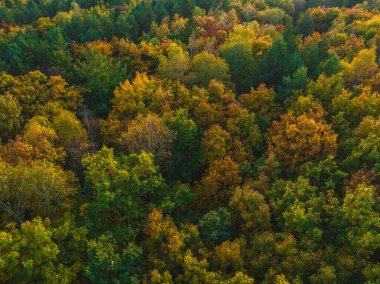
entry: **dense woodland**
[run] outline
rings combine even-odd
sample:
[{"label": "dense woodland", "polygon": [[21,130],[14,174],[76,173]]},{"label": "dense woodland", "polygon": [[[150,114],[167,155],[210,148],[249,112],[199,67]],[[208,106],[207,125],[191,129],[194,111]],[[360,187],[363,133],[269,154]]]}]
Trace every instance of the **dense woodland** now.
[{"label": "dense woodland", "polygon": [[380,283],[380,0],[370,0],[0,0],[0,283],[162,283],[223,284]]}]

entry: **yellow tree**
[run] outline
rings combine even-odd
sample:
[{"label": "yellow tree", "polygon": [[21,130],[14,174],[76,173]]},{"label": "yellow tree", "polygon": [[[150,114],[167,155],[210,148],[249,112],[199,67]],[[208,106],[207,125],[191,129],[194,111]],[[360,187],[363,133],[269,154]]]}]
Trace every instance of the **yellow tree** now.
[{"label": "yellow tree", "polygon": [[71,172],[66,172],[60,167],[52,164],[46,161],[41,161],[33,162],[29,164],[21,163],[13,165],[0,161],[0,215],[2,218],[1,222],[8,221],[16,221],[21,223],[28,217],[37,217],[37,216],[54,218],[60,216],[70,208],[72,202],[71,198],[77,189],[75,178]]},{"label": "yellow tree", "polygon": [[271,225],[270,220],[271,216],[269,206],[266,202],[264,196],[258,192],[253,189],[251,185],[248,184],[241,187],[238,187],[235,189],[230,201],[229,205],[234,216],[236,220],[240,223],[243,230],[249,233],[261,231],[269,229]]},{"label": "yellow tree", "polygon": [[165,169],[170,163],[172,146],[174,135],[163,122],[161,118],[153,114],[148,114],[146,117],[140,116],[129,124],[126,132],[122,133],[119,142],[121,147],[132,153],[144,151],[153,154],[156,163]]},{"label": "yellow tree", "polygon": [[214,125],[204,132],[201,144],[201,148],[203,152],[204,158],[205,163],[210,164],[214,161],[224,158],[228,153],[230,146],[230,136],[228,132],[223,129],[218,125]]},{"label": "yellow tree", "polygon": [[270,125],[274,118],[278,117],[279,109],[279,105],[275,101],[275,93],[273,88],[267,88],[263,83],[256,89],[252,87],[250,93],[239,96],[239,100],[243,107],[256,114],[257,120],[261,128],[261,129],[265,129]]},{"label": "yellow tree", "polygon": [[347,86],[350,87],[356,86],[364,80],[370,78],[378,72],[378,66],[376,62],[376,50],[372,49],[362,49],[359,53],[352,61],[351,63],[343,62],[343,64],[345,67],[344,73]]},{"label": "yellow tree", "polygon": [[14,134],[19,129],[21,121],[21,108],[17,100],[11,95],[7,94],[8,95],[0,95],[0,134],[1,132],[0,138],[8,138]]},{"label": "yellow tree", "polygon": [[336,144],[337,135],[331,130],[331,126],[323,121],[318,114],[311,112],[296,116],[291,111],[289,113],[281,116],[281,120],[273,122],[272,126],[267,133],[267,140],[269,147],[269,151],[278,155],[283,161],[287,165],[294,169],[303,162],[315,159],[320,160],[327,158],[330,155],[334,155],[337,148],[337,142]]},{"label": "yellow tree", "polygon": [[[196,190],[198,197],[198,204],[201,208],[205,208],[209,209],[216,208],[219,206],[227,205],[229,198],[232,194],[233,189],[240,184],[242,180],[239,174],[239,165],[232,160],[230,156],[226,156],[225,158],[213,162],[210,167],[202,178],[199,185],[197,185]],[[214,200],[212,204],[210,204],[210,200]]]}]

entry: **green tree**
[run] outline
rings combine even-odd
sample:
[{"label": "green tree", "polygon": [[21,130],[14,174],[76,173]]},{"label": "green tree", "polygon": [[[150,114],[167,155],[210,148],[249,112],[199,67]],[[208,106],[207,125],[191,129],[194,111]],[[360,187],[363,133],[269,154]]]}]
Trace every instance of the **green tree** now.
[{"label": "green tree", "polygon": [[304,37],[307,36],[311,35],[314,31],[314,22],[309,12],[306,12],[302,14],[301,15],[297,22],[297,26],[296,28],[298,33],[304,36]]},{"label": "green tree", "polygon": [[104,115],[107,113],[114,88],[121,82],[125,80],[127,76],[127,72],[125,66],[120,62],[122,61],[115,60],[102,53],[98,50],[94,48],[88,48],[83,53],[82,58],[74,67],[73,79],[81,85],[85,94],[86,102],[90,107],[95,109],[99,114]]},{"label": "green tree", "polygon": [[342,93],[344,89],[344,83],[342,74],[338,74],[328,77],[324,74],[321,74],[316,80],[309,83],[307,87],[307,94],[315,98],[319,99],[323,106],[323,107],[328,108],[330,105],[333,99]]},{"label": "green tree", "polygon": [[90,240],[87,245],[88,261],[84,269],[85,275],[90,281],[98,283],[132,283],[130,284],[138,283],[137,275],[139,259],[142,253],[142,249],[130,242],[126,247],[121,250],[116,241],[111,234],[104,234],[94,240]]},{"label": "green tree", "polygon": [[116,23],[116,27],[118,34],[122,37],[126,37],[130,39],[136,39],[138,35],[139,29],[138,25],[134,16],[123,11],[124,12],[121,12],[117,19]]},{"label": "green tree", "polygon": [[157,74],[161,77],[166,78],[172,80],[179,79],[182,81],[184,80],[185,76],[188,71],[190,67],[190,59],[187,53],[181,47],[176,44],[172,43],[168,49],[168,53],[167,57],[163,56],[160,58],[160,62],[157,69]]},{"label": "green tree", "polygon": [[96,153],[84,159],[83,162],[85,168],[86,188],[88,201],[88,205],[84,208],[88,226],[91,234],[98,236],[104,232],[108,231],[112,233],[117,242],[133,240],[138,231],[139,227],[145,219],[152,208],[163,208],[170,211],[176,205],[170,200],[169,190],[163,179],[158,173],[158,168],[154,165],[152,155],[143,152],[139,154],[132,154],[128,156],[115,157],[112,149],[104,148]]},{"label": "green tree", "polygon": [[229,70],[227,63],[222,59],[211,54],[207,52],[202,52],[202,53],[195,55],[192,60],[192,64],[190,73],[188,79],[189,82],[199,84],[205,87],[207,87],[210,81],[214,79],[219,81],[227,85],[231,85],[230,81],[230,77]]},{"label": "green tree", "polygon": [[346,237],[349,244],[354,253],[361,255],[366,258],[372,256],[379,248],[380,241],[379,243],[380,236],[379,229],[380,215],[376,204],[379,197],[374,187],[364,184],[360,184],[355,188],[347,188],[344,198],[341,210],[342,216],[342,224],[345,229]]},{"label": "green tree", "polygon": [[278,87],[283,78],[291,75],[295,73],[302,65],[302,61],[300,56],[296,52],[291,50],[288,44],[282,37],[274,41],[272,45],[267,51],[259,62],[259,64],[256,70],[256,77],[254,80],[254,85],[258,85],[264,83],[270,86],[274,86]]},{"label": "green tree", "polygon": [[212,210],[206,213],[199,222],[198,225],[201,237],[208,246],[212,247],[232,238],[232,222],[231,213],[225,208],[222,207],[217,210]]},{"label": "green tree", "polygon": [[168,171],[170,176],[174,179],[179,179],[187,181],[190,181],[194,174],[196,174],[200,167],[201,152],[199,147],[200,143],[200,131],[197,125],[188,116],[187,112],[184,110],[178,110],[174,116],[165,119],[165,123],[168,127],[175,137],[172,144],[172,163]]},{"label": "green tree", "polygon": [[322,222],[322,215],[323,197],[319,196],[317,191],[317,187],[310,185],[309,180],[302,177],[299,177],[295,182],[280,180],[273,184],[270,194],[270,203],[279,227],[287,232],[299,237],[307,237],[316,240],[321,240],[323,232],[320,227]]},{"label": "green tree", "polygon": [[238,41],[240,42],[233,42],[225,44],[221,47],[221,55],[223,59],[227,62],[231,75],[231,80],[236,86],[238,92],[247,92],[250,87],[251,78],[252,74],[252,69],[251,67],[253,63],[252,47],[250,46],[248,42]]},{"label": "green tree", "polygon": [[9,224],[4,231],[0,231],[0,258],[1,262],[0,273],[0,280],[5,282],[20,283],[22,282],[29,283],[37,282],[42,283],[69,283],[75,280],[78,271],[76,266],[68,267],[59,262],[59,258],[60,250],[58,246],[54,241],[54,230],[52,229],[48,220],[42,221],[41,218],[37,218],[23,223],[20,228],[16,228],[15,224]]}]

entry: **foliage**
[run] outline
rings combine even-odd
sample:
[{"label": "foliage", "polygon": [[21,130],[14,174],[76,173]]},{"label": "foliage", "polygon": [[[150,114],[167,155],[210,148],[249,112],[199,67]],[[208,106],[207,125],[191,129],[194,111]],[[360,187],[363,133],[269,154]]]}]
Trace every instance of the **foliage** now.
[{"label": "foliage", "polygon": [[185,283],[227,284],[280,283],[378,283],[380,278],[380,198],[379,194],[380,170],[380,1],[327,0],[17,0],[0,0],[0,283]]}]

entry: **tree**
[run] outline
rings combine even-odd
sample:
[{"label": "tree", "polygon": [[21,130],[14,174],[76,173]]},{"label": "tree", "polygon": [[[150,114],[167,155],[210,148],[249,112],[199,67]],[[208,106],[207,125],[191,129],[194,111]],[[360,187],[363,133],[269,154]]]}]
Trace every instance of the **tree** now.
[{"label": "tree", "polygon": [[[112,149],[103,148],[93,155],[86,157],[83,161],[85,172],[87,205],[84,209],[85,216],[91,235],[99,236],[107,231],[112,233],[117,242],[132,242],[140,226],[147,216],[152,208],[160,208],[170,211],[176,206],[172,201],[167,187],[163,179],[158,173],[158,168],[154,165],[152,155],[144,152],[127,156],[115,157]],[[170,191],[175,196],[176,192]],[[182,198],[179,194],[178,199]]]},{"label": "tree", "polygon": [[264,25],[267,24],[277,25],[281,24],[285,24],[287,20],[291,19],[290,17],[286,15],[285,11],[279,8],[270,8],[260,11],[256,14],[255,18],[259,23]]},{"label": "tree", "polygon": [[206,164],[210,164],[215,161],[225,158],[229,151],[230,145],[230,136],[228,132],[224,130],[218,125],[214,125],[203,133],[203,137],[201,143],[201,148],[203,152],[204,157],[204,161]]},{"label": "tree", "polygon": [[8,86],[7,91],[12,93],[19,102],[22,109],[22,117],[25,119],[30,119],[36,112],[37,108],[44,104],[46,102],[49,95],[45,88],[45,84],[47,83],[47,76],[42,73],[38,71],[35,71],[27,73],[19,78],[15,78],[13,85]]},{"label": "tree", "polygon": [[[249,113],[245,110],[242,110],[240,114],[235,118],[232,117],[227,120],[227,127],[230,133],[239,137],[234,139],[234,157],[238,162],[239,160],[236,155],[236,147],[238,144],[242,144],[242,150],[247,152],[251,154],[258,154],[262,152],[263,146],[263,138],[255,114]],[[228,109],[231,111],[232,107]]]},{"label": "tree", "polygon": [[251,66],[253,63],[252,46],[250,46],[248,42],[238,41],[240,42],[233,42],[224,44],[221,48],[221,55],[228,65],[231,75],[232,82],[236,85],[238,92],[245,92],[249,90],[252,73]]},{"label": "tree", "polygon": [[332,101],[330,106],[331,112],[334,116],[341,116],[352,127],[359,125],[363,118],[367,116],[377,116],[380,110],[380,93],[373,92],[369,89],[365,88],[360,94],[355,96],[354,94],[348,91],[343,91],[340,95],[335,97]]},{"label": "tree", "polygon": [[0,231],[0,255],[1,265],[0,280],[6,282],[11,282],[15,283],[26,282],[59,283],[68,283],[75,280],[78,270],[78,266],[67,267],[58,261],[60,252],[59,248],[55,242],[54,231],[51,227],[49,220],[42,221],[41,217],[24,223],[17,229],[14,223],[9,224],[4,231]]},{"label": "tree", "polygon": [[368,258],[374,254],[379,247],[379,240],[380,236],[379,231],[379,227],[380,215],[376,203],[378,199],[378,195],[374,187],[364,184],[360,184],[355,188],[347,188],[344,198],[341,210],[342,218],[342,225],[344,226],[347,240],[351,248],[355,254],[363,255],[364,258]]},{"label": "tree", "polygon": [[[201,208],[207,208],[212,209],[216,208],[220,206],[226,206],[230,197],[233,193],[233,189],[241,183],[241,178],[239,174],[239,165],[232,160],[230,156],[227,156],[223,159],[214,161],[204,175],[196,189],[198,200],[197,205]],[[209,204],[209,200],[214,200],[213,204]]]},{"label": "tree", "polygon": [[[306,37],[301,44],[298,45],[299,53],[305,66],[307,67],[308,71],[308,76],[314,80],[320,73],[319,72],[323,70],[322,66],[327,65],[325,66],[326,74],[331,75],[335,73],[333,72],[339,71],[340,67],[339,59],[335,56],[331,56],[328,52],[329,47],[327,39],[323,38],[319,33],[314,33],[311,35]],[[328,64],[331,58],[336,58],[335,62],[334,60]],[[329,69],[326,67],[332,67]]]},{"label": "tree", "polygon": [[189,92],[182,84],[168,81],[164,81],[154,76],[149,76],[146,74],[137,73],[133,81],[127,80],[114,90],[114,98],[112,101],[112,109],[109,116],[110,120],[114,119],[128,122],[136,118],[138,114],[142,115],[152,113],[163,115],[170,113],[175,108],[188,106],[190,99],[191,101]]},{"label": "tree", "polygon": [[[147,257],[146,267],[154,278],[158,277],[158,273],[163,274],[171,274],[171,277],[181,279],[181,277],[195,277],[194,272],[190,274],[182,276],[181,273],[184,269],[186,272],[188,266],[187,262],[189,257],[192,256],[191,248],[197,249],[200,243],[198,233],[197,227],[193,225],[184,226],[180,229],[177,228],[170,216],[164,216],[162,211],[154,209],[149,215],[146,223],[144,227],[144,232],[145,238],[143,244],[144,249],[148,256]],[[198,262],[197,258],[192,258],[193,262]]]},{"label": "tree", "polygon": [[281,98],[286,98],[290,95],[305,88],[309,82],[310,80],[307,75],[307,68],[304,66],[299,67],[294,73],[288,76],[284,77],[283,76],[282,82],[283,80],[283,85],[279,90],[279,91]]},{"label": "tree", "polygon": [[91,47],[84,50],[81,60],[73,67],[75,71],[73,75],[75,81],[82,85],[85,94],[86,102],[90,107],[95,109],[100,115],[105,115],[110,105],[113,90],[118,84],[126,79],[127,73],[124,65],[120,61],[114,60],[93,47]]},{"label": "tree", "polygon": [[377,171],[380,169],[380,162],[379,149],[378,144],[380,140],[379,136],[375,134],[371,134],[365,138],[360,140],[360,141],[354,148],[351,154],[343,161],[346,169],[353,171],[358,170],[361,168],[366,168],[373,169]]},{"label": "tree", "polygon": [[214,258],[218,268],[222,273],[227,276],[231,276],[236,273],[244,270],[244,259],[245,247],[246,243],[244,239],[236,239],[232,241],[226,241],[219,245],[215,247],[214,254]]},{"label": "tree", "polygon": [[230,81],[230,77],[228,65],[226,63],[223,59],[214,56],[214,55],[207,52],[202,52],[202,53],[195,55],[192,60],[192,64],[191,69],[188,80],[192,83],[199,84],[204,87],[208,86],[209,82],[214,79],[227,84],[231,85]]},{"label": "tree", "polygon": [[46,161],[40,161],[29,164],[21,163],[13,165],[0,161],[0,170],[1,174],[0,185],[0,194],[1,222],[5,222],[16,221],[20,223],[26,220],[40,216],[41,217],[59,218],[70,209],[73,197],[77,190],[76,182],[72,173],[64,170],[60,167],[52,164]]},{"label": "tree", "polygon": [[168,53],[167,57],[162,56],[160,59],[160,62],[157,69],[157,73],[160,77],[165,78],[172,80],[181,79],[179,80],[184,81],[185,75],[188,71],[190,67],[190,59],[187,53],[181,47],[174,43],[172,43],[168,48]]},{"label": "tree", "polygon": [[322,213],[323,197],[318,196],[316,187],[310,185],[309,180],[302,177],[299,177],[296,182],[280,180],[273,184],[270,194],[270,203],[279,226],[287,232],[293,234],[299,238],[306,237],[316,240],[321,240],[323,232],[320,228],[322,220]]},{"label": "tree", "polygon": [[203,241],[210,247],[212,247],[232,238],[232,226],[231,213],[225,208],[222,207],[217,210],[212,210],[206,213],[199,222],[198,224],[200,235]]},{"label": "tree", "polygon": [[301,96],[303,95],[296,97],[300,94],[294,94],[294,96],[290,98],[289,102],[290,104],[287,111],[291,111],[297,116],[301,115],[305,113],[319,113],[324,116],[325,112],[323,108],[319,102],[319,100],[309,95],[305,96]]},{"label": "tree", "polygon": [[272,46],[267,50],[263,57],[259,62],[255,73],[256,77],[252,85],[258,85],[264,83],[269,86],[278,86],[284,76],[285,77],[294,74],[302,65],[302,61],[299,55],[295,52],[290,49],[288,44],[282,37],[273,42]]},{"label": "tree", "polygon": [[129,283],[138,283],[138,281],[136,273],[138,269],[138,265],[137,264],[142,253],[141,248],[130,242],[124,249],[120,250],[116,241],[112,236],[112,234],[103,234],[95,240],[88,241],[87,248],[88,256],[89,260],[84,270],[87,278],[91,281],[99,283],[116,283],[120,282]]},{"label": "tree", "polygon": [[28,122],[24,129],[24,133],[21,139],[28,144],[32,146],[35,157],[39,159],[45,159],[51,161],[63,162],[66,154],[62,148],[58,146],[58,137],[47,118],[40,116],[35,116]]},{"label": "tree", "polygon": [[174,116],[165,119],[165,123],[174,136],[174,139],[172,145],[172,163],[168,171],[170,176],[175,179],[179,179],[187,181],[190,181],[194,174],[196,174],[200,167],[201,151],[199,148],[200,142],[200,131],[197,125],[193,120],[189,119],[186,111],[182,109],[176,112]]},{"label": "tree", "polygon": [[251,112],[256,113],[256,118],[261,129],[262,130],[266,130],[270,125],[272,123],[273,119],[277,117],[279,110],[280,112],[279,105],[275,101],[275,93],[273,88],[267,88],[264,84],[260,84],[256,90],[254,87],[251,88],[250,93],[241,95],[239,98],[240,103],[247,109]]},{"label": "tree", "polygon": [[329,190],[332,190],[338,193],[341,189],[343,184],[343,180],[348,174],[342,171],[337,161],[330,155],[327,159],[320,161],[311,161],[301,165],[300,170],[300,175],[305,177],[309,179],[311,185],[318,186],[319,190],[326,192]]},{"label": "tree", "polygon": [[6,139],[10,138],[15,135],[16,131],[20,128],[21,120],[21,108],[17,100],[13,96],[9,95],[0,95],[0,128],[1,138]]},{"label": "tree", "polygon": [[58,28],[52,28],[46,33],[47,41],[49,44],[49,60],[52,65],[58,66],[64,70],[64,72],[69,72],[72,67],[72,59],[73,61],[72,55],[70,51],[68,42],[65,40],[62,29]]},{"label": "tree", "polygon": [[116,23],[116,27],[119,35],[122,37],[127,37],[130,39],[136,39],[138,35],[139,32],[138,25],[134,16],[123,11],[124,12],[121,12],[117,19]]},{"label": "tree", "polygon": [[305,113],[299,116],[296,116],[292,112],[281,116],[281,120],[273,122],[272,127],[267,134],[267,139],[269,146],[269,151],[271,151],[278,155],[292,169],[296,168],[300,163],[314,159],[321,160],[335,154],[337,147],[336,138],[337,140],[337,135],[331,130],[331,126],[322,121],[316,114],[310,113]]},{"label": "tree", "polygon": [[268,204],[266,204],[264,196],[250,187],[249,185],[244,185],[244,186],[236,188],[230,200],[229,206],[234,218],[235,222],[241,226],[242,230],[250,234],[254,232],[264,231],[270,229],[270,220],[271,216],[270,211]]},{"label": "tree", "polygon": [[319,99],[323,106],[323,107],[328,108],[330,105],[333,99],[343,93],[344,89],[344,83],[342,74],[338,74],[328,77],[325,74],[321,74],[315,81],[311,81],[307,86],[307,94],[315,98]]},{"label": "tree", "polygon": [[131,10],[131,15],[134,17],[138,25],[139,29],[139,35],[144,32],[147,33],[149,30],[154,19],[154,12],[151,3],[147,2],[141,2],[134,6],[132,12]]},{"label": "tree", "polygon": [[42,107],[49,103],[53,103],[54,102],[60,104],[62,108],[73,111],[77,110],[82,103],[82,98],[77,88],[70,86],[61,76],[54,76],[48,77],[39,71],[33,71],[18,77],[14,77],[4,73],[0,73],[0,80],[2,83],[0,88],[3,93],[12,96],[17,101],[21,108],[21,116],[23,121],[31,118],[39,112]]},{"label": "tree", "polygon": [[157,115],[149,114],[145,117],[139,115],[136,120],[131,121],[126,132],[122,133],[119,142],[122,148],[126,149],[131,153],[139,153],[143,151],[153,154],[156,163],[165,170],[171,164],[172,149],[172,145],[174,137],[173,133],[166,126],[161,118],[160,119]]},{"label": "tree", "polygon": [[376,54],[375,50],[371,49],[362,49],[359,53],[352,61],[351,63],[344,62],[343,64],[345,68],[344,73],[346,83],[347,87],[353,87],[361,83],[363,80],[368,79],[378,72],[378,66],[376,62]]},{"label": "tree", "polygon": [[298,33],[304,36],[304,37],[312,35],[312,34],[314,31],[314,22],[309,12],[303,12],[297,22],[297,29]]},{"label": "tree", "polygon": [[81,123],[76,117],[74,113],[66,110],[58,110],[58,112],[53,115],[51,124],[56,133],[58,142],[59,145],[64,148],[65,151],[69,157],[73,167],[78,169],[81,163],[81,159],[89,148],[90,146],[87,133],[84,127]]}]

